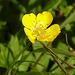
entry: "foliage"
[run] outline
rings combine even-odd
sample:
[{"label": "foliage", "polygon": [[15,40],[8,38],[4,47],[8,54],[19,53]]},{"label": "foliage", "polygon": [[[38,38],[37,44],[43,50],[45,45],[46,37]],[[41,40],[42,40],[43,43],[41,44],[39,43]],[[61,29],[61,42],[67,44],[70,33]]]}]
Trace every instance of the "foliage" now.
[{"label": "foliage", "polygon": [[[9,74],[9,75],[13,74],[12,75],[31,75],[31,74],[33,75],[37,74],[38,75],[56,75],[61,74],[65,75],[63,71],[58,67],[55,69],[54,69],[57,65],[57,64],[50,55],[48,51],[42,46],[40,42],[37,41],[33,44],[29,41],[23,30],[23,26],[21,20],[23,15],[27,13],[33,12],[35,14],[40,13],[38,12],[48,11],[52,13],[54,18],[54,22],[53,20],[52,24],[56,24],[56,23],[60,25],[62,33],[51,43],[50,47],[57,55],[65,61],[73,65],[75,65],[75,31],[75,1],[73,0],[0,0],[0,75],[4,75],[5,72],[8,68]],[[63,67],[67,70],[70,75],[74,75],[75,73],[75,69],[72,68],[67,65],[61,61]],[[33,73],[30,73],[30,71],[34,65],[34,64],[38,64],[37,65],[33,71]],[[36,62],[39,57],[43,52],[44,54],[43,53],[42,57],[39,62]],[[66,39],[65,35],[67,32],[68,38],[68,44],[66,43]],[[45,42],[43,43],[46,45],[49,43]],[[70,44],[70,48],[69,46]],[[73,49],[70,49],[71,48]],[[52,70],[53,69],[55,70]],[[48,72],[50,73],[47,73]]]}]

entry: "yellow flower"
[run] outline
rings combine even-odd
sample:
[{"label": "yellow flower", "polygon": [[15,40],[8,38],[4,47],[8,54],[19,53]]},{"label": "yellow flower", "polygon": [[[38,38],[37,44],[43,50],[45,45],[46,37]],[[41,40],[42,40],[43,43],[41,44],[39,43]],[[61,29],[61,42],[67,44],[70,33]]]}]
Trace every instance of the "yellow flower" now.
[{"label": "yellow flower", "polygon": [[51,13],[49,12],[44,11],[43,13],[39,13],[36,17],[36,15],[32,13],[28,14],[25,14],[22,19],[22,22],[25,27],[24,26],[24,30],[29,39],[32,43],[36,43],[35,42],[36,39],[40,41],[42,41],[46,42],[44,41],[51,42],[58,36],[61,31],[60,32],[60,28],[58,24],[55,24],[49,27],[48,27],[51,23],[53,21],[53,17]]}]

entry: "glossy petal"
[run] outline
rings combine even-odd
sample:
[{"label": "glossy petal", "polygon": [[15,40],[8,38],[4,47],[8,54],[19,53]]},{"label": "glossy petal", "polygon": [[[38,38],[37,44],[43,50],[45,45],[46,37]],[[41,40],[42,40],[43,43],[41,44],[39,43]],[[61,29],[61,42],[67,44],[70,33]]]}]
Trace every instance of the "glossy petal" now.
[{"label": "glossy petal", "polygon": [[41,37],[39,36],[37,39],[37,40],[42,41],[52,42],[59,34],[61,32],[60,29],[59,25],[57,24],[55,24],[51,26],[46,30],[44,31],[46,31],[45,35]]},{"label": "glossy petal", "polygon": [[36,16],[32,13],[28,14],[25,14],[22,19],[22,22],[25,27],[30,29],[34,27],[36,23]]},{"label": "glossy petal", "polygon": [[53,21],[53,17],[51,13],[49,12],[44,11],[43,13],[39,13],[37,16],[37,25],[42,25],[40,26],[48,27],[51,23]]},{"label": "glossy petal", "polygon": [[32,33],[29,29],[25,28],[24,27],[24,31],[28,37],[28,38],[32,43],[36,43],[35,42],[36,37],[32,35]]}]

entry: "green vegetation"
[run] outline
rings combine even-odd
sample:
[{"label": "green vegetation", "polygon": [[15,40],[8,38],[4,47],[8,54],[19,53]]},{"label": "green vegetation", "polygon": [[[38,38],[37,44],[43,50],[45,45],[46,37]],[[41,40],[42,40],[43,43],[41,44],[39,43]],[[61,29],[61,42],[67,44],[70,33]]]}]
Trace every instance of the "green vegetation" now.
[{"label": "green vegetation", "polygon": [[[52,13],[54,19],[51,25],[54,24],[59,24],[61,28],[61,33],[50,45],[46,42],[44,42],[44,44],[49,46],[52,50],[58,57],[55,58],[61,63],[61,64],[69,74],[70,75],[75,75],[75,40],[75,0],[0,0],[0,75],[20,75],[65,75],[65,74],[58,64],[54,61],[53,57],[51,57],[50,53],[47,51],[39,41],[37,41],[33,44],[29,41],[23,30],[22,20],[22,16],[27,13],[31,13],[38,14],[39,12],[48,11]],[[68,64],[69,62],[69,65],[65,64],[65,60]],[[62,60],[60,60],[61,57]],[[60,58],[58,58],[59,56]]]}]

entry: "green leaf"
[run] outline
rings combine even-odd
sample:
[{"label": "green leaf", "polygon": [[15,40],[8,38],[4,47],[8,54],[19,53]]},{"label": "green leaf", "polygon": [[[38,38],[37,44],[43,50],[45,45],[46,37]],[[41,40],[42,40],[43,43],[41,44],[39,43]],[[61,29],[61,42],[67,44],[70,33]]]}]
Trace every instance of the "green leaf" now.
[{"label": "green leaf", "polygon": [[12,55],[9,49],[2,44],[0,44],[0,66],[5,68],[9,68],[8,67],[12,61],[13,59]]},{"label": "green leaf", "polygon": [[17,72],[16,75],[41,75],[41,73],[37,72],[26,72],[22,71],[24,72]]},{"label": "green leaf", "polygon": [[61,0],[60,5],[60,6],[64,6],[63,7],[68,5],[68,4],[67,0]]},{"label": "green leaf", "polygon": [[51,0],[49,1],[48,2],[44,8],[44,10],[52,11],[50,10],[55,9],[56,9],[59,4],[60,4],[61,0],[53,0],[55,1]]},{"label": "green leaf", "polygon": [[[19,70],[20,71],[27,71],[30,63],[32,62],[15,62],[18,64]],[[30,61],[34,60],[32,55],[31,55],[29,51],[25,51],[22,55],[21,59],[19,61],[29,60]]]},{"label": "green leaf", "polygon": [[20,60],[15,63],[16,65],[18,63],[29,62],[37,64],[43,67],[45,67],[45,66],[37,62],[33,61],[26,60],[24,59],[25,60]]},{"label": "green leaf", "polygon": [[29,13],[32,12],[36,14],[42,10],[41,1],[39,0],[29,0],[28,7],[28,11]]},{"label": "green leaf", "polygon": [[11,38],[8,44],[9,49],[10,49],[13,54],[14,57],[19,53],[21,49],[20,48],[19,41],[17,37],[18,36],[15,36],[11,35]]},{"label": "green leaf", "polygon": [[10,70],[14,65],[17,60],[18,60],[22,53],[24,53],[25,49],[26,51],[26,46],[24,49],[19,52],[11,64],[8,68],[5,73],[5,75],[7,75]]},{"label": "green leaf", "polygon": [[[36,41],[35,45],[34,43],[33,45],[33,49],[34,51],[32,52],[48,52],[41,44],[40,42]],[[67,50],[58,49],[56,48],[52,48],[52,50],[56,53],[65,55],[75,57],[75,54],[72,53]],[[43,43],[46,45],[47,45],[47,43]]]},{"label": "green leaf", "polygon": [[13,61],[6,71],[5,74],[6,75],[8,74],[11,69],[11,67],[12,69],[14,65],[19,58],[24,52],[25,50],[26,52],[27,47],[31,45],[30,44],[29,42],[28,46],[27,46],[24,48],[18,53]]},{"label": "green leaf", "polygon": [[[43,46],[40,42],[36,40],[36,41],[33,45],[33,50],[40,49],[38,48],[43,48]],[[47,43],[49,42],[44,42],[45,45],[49,44]]]},{"label": "green leaf", "polygon": [[45,72],[17,72],[16,75],[59,75],[57,73]]},{"label": "green leaf", "polygon": [[41,47],[43,48],[39,48],[33,51],[34,52],[48,52],[45,48]]},{"label": "green leaf", "polygon": [[75,53],[74,55],[73,53],[66,50],[56,49],[57,48],[52,48],[52,50],[56,53],[65,55],[75,57]]},{"label": "green leaf", "polygon": [[67,24],[65,27],[66,32],[67,31],[71,31],[72,29],[71,30],[72,26],[71,28],[72,25],[71,24]]},{"label": "green leaf", "polygon": [[[35,45],[34,43],[33,45],[33,49],[32,54],[33,52],[36,58],[37,59],[38,59],[42,52],[47,52],[47,51],[39,41],[36,41]],[[49,62],[50,56],[46,54],[44,54],[39,62],[44,65],[46,65],[46,67],[44,68],[39,65],[36,66],[36,70],[34,71],[38,70],[39,71],[46,70],[48,66]],[[49,42],[44,42],[45,45],[49,44],[47,43]]]},{"label": "green leaf", "polygon": [[65,17],[67,17],[71,11],[73,7],[69,6],[64,7],[60,6],[61,11],[63,12]]},{"label": "green leaf", "polygon": [[4,47],[4,45],[0,44],[0,66],[3,67],[7,68],[8,66],[8,61],[7,63],[8,57],[8,48]]},{"label": "green leaf", "polygon": [[74,37],[73,35],[72,40],[75,46],[75,35]]},{"label": "green leaf", "polygon": [[11,0],[11,1],[22,13],[26,13],[27,12],[25,7],[22,5],[16,0]]},{"label": "green leaf", "polygon": [[[42,52],[44,52],[45,49],[44,49],[42,44],[38,41],[35,41],[37,42],[33,44],[33,52],[35,52],[36,59],[37,58],[38,58]],[[46,45],[49,43],[45,42],[43,43]],[[41,48],[42,48],[42,49],[41,50]],[[38,53],[37,54],[37,52],[38,52]],[[39,52],[40,52],[40,53],[39,54]]]},{"label": "green leaf", "polygon": [[[75,54],[72,53],[66,50],[59,49],[55,48],[50,48],[56,53],[61,54],[73,57],[75,57]],[[33,52],[49,52],[44,48],[38,48],[40,49],[37,49]]]},{"label": "green leaf", "polygon": [[75,11],[73,12],[72,12],[70,16],[60,25],[61,29],[63,28],[73,20],[74,20],[75,16]]},{"label": "green leaf", "polygon": [[[32,52],[48,52],[41,44],[41,43],[37,41],[34,45],[33,43],[33,47],[34,51]],[[56,48],[52,48],[52,50],[56,53],[65,55],[75,57],[75,54],[72,53],[67,50],[58,49]],[[47,43],[46,44],[47,46]]]}]

